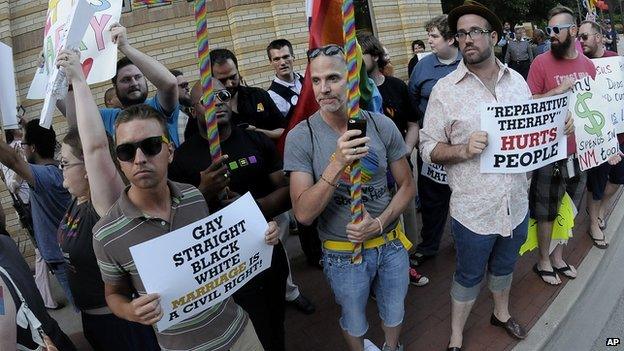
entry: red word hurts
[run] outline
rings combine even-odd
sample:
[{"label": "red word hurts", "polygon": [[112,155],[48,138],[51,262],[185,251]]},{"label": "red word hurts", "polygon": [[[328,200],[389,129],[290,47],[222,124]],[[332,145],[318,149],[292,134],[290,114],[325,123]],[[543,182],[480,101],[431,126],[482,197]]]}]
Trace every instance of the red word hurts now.
[{"label": "red word hurts", "polygon": [[539,146],[548,142],[556,141],[557,135],[556,128],[550,128],[552,129],[531,133],[518,135],[504,136],[501,137],[501,150],[503,151],[519,149],[522,149]]}]

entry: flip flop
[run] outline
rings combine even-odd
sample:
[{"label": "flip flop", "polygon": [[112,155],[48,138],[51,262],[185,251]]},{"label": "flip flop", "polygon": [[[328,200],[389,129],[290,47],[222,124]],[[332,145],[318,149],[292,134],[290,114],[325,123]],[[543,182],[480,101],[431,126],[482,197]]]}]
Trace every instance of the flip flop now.
[{"label": "flip flop", "polygon": [[[609,244],[605,242],[605,238],[603,236],[603,239],[597,239],[593,237],[590,231],[587,231],[588,234],[593,243],[593,245],[599,249],[604,250],[608,248],[609,246]],[[602,244],[599,244],[599,242],[602,242]]]},{"label": "flip flop", "polygon": [[554,271],[555,271],[560,274],[571,280],[575,279],[576,277],[568,274],[565,272],[571,272],[572,270],[570,266],[566,263],[565,262],[566,265],[562,267],[557,267],[553,266]]},{"label": "flip flop", "polygon": [[607,228],[607,224],[601,217],[597,217],[599,223],[599,227],[601,230],[605,230]]},{"label": "flip flop", "polygon": [[543,282],[551,286],[556,286],[561,284],[561,282],[560,282],[556,284],[552,284],[543,279],[547,276],[552,277],[556,278],[557,276],[555,272],[553,271],[549,271],[539,270],[537,263],[533,266],[533,271],[538,275]]}]

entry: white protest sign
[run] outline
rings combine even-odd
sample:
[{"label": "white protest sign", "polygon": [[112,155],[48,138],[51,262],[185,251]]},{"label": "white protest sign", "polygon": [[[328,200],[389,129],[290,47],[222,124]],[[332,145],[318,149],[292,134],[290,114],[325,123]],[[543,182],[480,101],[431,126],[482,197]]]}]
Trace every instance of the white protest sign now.
[{"label": "white protest sign", "polygon": [[440,184],[448,184],[447,175],[444,165],[432,164],[427,163],[423,162],[421,169],[421,175],[422,175]]},{"label": "white protest sign", "polygon": [[[89,21],[95,12],[95,7],[91,6],[86,0],[78,0],[69,19],[66,27],[60,34],[59,48],[75,49],[79,46],[82,38],[89,24]],[[60,69],[53,65],[52,71],[48,78],[46,89],[46,94],[40,118],[40,126],[47,128],[51,127],[56,101],[63,98],[67,92],[67,80],[64,73]]]},{"label": "white protest sign", "polygon": [[521,173],[528,172],[566,157],[567,153],[566,137],[564,131],[565,119],[567,114],[569,98],[567,94],[514,103],[486,104],[482,107],[481,117],[481,130],[486,131],[488,135],[488,145],[481,155],[480,162],[481,173]]},{"label": "white protest sign", "polygon": [[619,147],[614,125],[608,113],[610,103],[606,102],[604,97],[608,95],[609,80],[605,75],[597,75],[595,81],[590,77],[585,77],[577,81],[573,87],[570,102],[570,111],[574,117],[577,154],[581,171],[595,167],[605,162],[619,151]]},{"label": "white protest sign", "polygon": [[610,118],[615,127],[617,134],[624,133],[624,57],[619,56],[595,59],[592,60],[596,68],[597,76],[606,80],[606,91],[602,92],[603,101],[605,102],[601,107],[601,112],[605,113],[605,117]]},{"label": "white protest sign", "polygon": [[15,129],[19,128],[17,118],[17,100],[15,88],[15,75],[14,70],[12,48],[0,42],[0,61],[2,64],[0,67],[0,115],[2,118],[2,124],[4,129]]},{"label": "white protest sign", "polygon": [[[78,47],[81,52],[81,63],[88,83],[92,84],[106,81],[115,75],[117,56],[117,45],[112,43],[109,30],[111,25],[120,20],[122,8],[122,0],[88,0],[95,9],[95,14],[84,18],[88,23],[87,29],[83,34]],[[36,71],[27,96],[28,99],[45,99],[47,77],[52,74],[56,57],[61,48],[61,34],[66,27],[76,0],[49,0],[44,31],[43,51],[45,59],[44,67]]]},{"label": "white protest sign", "polygon": [[230,296],[260,272],[270,267],[273,247],[266,244],[264,238],[268,225],[250,193],[247,193],[226,208],[205,218],[162,236],[134,246],[129,249],[147,293],[160,293],[160,301],[164,316],[157,324],[158,329],[162,331],[203,311]]}]

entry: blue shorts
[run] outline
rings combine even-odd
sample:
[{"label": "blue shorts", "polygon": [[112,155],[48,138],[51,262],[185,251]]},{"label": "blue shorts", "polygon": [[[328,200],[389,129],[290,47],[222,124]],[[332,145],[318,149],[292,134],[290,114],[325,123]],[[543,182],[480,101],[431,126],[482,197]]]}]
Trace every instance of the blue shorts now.
[{"label": "blue shorts", "polygon": [[[608,181],[613,184],[624,184],[624,161],[622,161],[613,166],[606,162],[596,167],[592,168],[587,171],[587,190],[592,193],[592,200],[597,201],[602,200],[607,182]],[[624,144],[620,144],[620,150],[624,152]]]},{"label": "blue shorts", "polygon": [[519,250],[526,239],[528,231],[528,214],[522,222],[513,231],[511,237],[503,237],[497,234],[481,235],[471,231],[456,220],[452,218],[452,233],[455,240],[456,254],[456,268],[451,294],[456,301],[470,301],[476,299],[479,293],[482,281],[485,275],[486,267],[490,277],[490,290],[499,291],[511,286],[512,274],[519,255]]},{"label": "blue shorts", "polygon": [[334,294],[336,301],[341,307],[341,316],[339,321],[341,328],[353,337],[362,337],[367,331],[369,326],[366,316],[366,306],[373,281],[380,317],[386,327],[395,327],[402,323],[404,315],[404,301],[407,293],[409,282],[409,267],[408,254],[399,240],[394,240],[375,249],[363,249],[363,259],[361,264],[355,265],[351,263],[351,252],[346,252],[323,249],[323,270]]}]

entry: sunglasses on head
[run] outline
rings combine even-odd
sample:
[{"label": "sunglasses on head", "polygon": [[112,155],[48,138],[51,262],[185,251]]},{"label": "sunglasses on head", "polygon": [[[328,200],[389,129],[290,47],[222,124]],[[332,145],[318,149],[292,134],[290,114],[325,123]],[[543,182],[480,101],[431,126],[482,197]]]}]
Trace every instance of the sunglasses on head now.
[{"label": "sunglasses on head", "polygon": [[307,53],[308,61],[309,61],[317,57],[322,54],[325,56],[332,56],[336,55],[340,53],[344,55],[344,50],[341,46],[334,44],[330,44],[325,46],[308,50]]},{"label": "sunglasses on head", "polygon": [[562,25],[548,26],[544,29],[546,29],[547,36],[548,34],[549,36],[553,33],[556,35],[560,34],[561,30],[577,26],[574,24],[564,24]]},{"label": "sunglasses on head", "polygon": [[148,157],[154,156],[160,153],[162,149],[162,143],[169,144],[169,142],[165,136],[154,136],[132,143],[126,143],[118,145],[115,149],[117,158],[121,161],[127,162],[132,161],[135,157],[137,149],[141,149],[143,154]]}]

